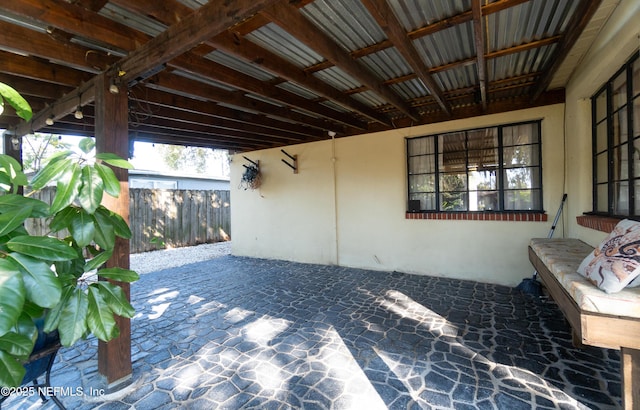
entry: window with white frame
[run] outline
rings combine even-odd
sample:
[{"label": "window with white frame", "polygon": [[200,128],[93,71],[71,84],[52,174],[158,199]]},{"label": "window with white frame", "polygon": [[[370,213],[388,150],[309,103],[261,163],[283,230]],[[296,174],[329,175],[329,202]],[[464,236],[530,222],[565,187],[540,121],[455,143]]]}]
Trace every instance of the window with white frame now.
[{"label": "window with white frame", "polygon": [[640,217],[640,63],[639,52],[635,54],[592,98],[593,169],[593,213],[617,217]]},{"label": "window with white frame", "polygon": [[408,210],[415,212],[529,211],[542,212],[541,135],[541,121],[534,121],[524,123],[504,125],[407,139],[408,201]]}]

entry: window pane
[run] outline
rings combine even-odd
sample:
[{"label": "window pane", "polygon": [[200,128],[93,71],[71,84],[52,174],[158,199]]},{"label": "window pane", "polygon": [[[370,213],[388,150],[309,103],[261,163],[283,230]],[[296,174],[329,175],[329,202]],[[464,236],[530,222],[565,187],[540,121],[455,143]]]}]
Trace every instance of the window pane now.
[{"label": "window pane", "polygon": [[[634,141],[634,148],[632,162],[633,160],[633,176],[636,177],[640,177],[640,138],[636,138]],[[635,191],[638,192],[640,195],[640,191]],[[636,208],[639,210],[640,212],[640,208]]]},{"label": "window pane", "polygon": [[520,125],[503,127],[503,146],[509,146],[539,143],[538,126],[536,122],[531,124],[522,124]]},{"label": "window pane", "polygon": [[409,156],[429,154],[434,154],[434,139],[430,137],[426,137],[424,138],[415,138],[407,140],[408,148],[408,152]]},{"label": "window pane", "polygon": [[422,175],[413,175],[409,176],[409,193],[428,192],[435,192],[435,174],[424,174]]},{"label": "window pane", "polygon": [[624,180],[628,179],[628,169],[629,165],[628,160],[628,144],[624,144],[620,146],[613,149],[613,180]]},{"label": "window pane", "polygon": [[608,188],[606,184],[599,184],[596,189],[597,191],[597,207],[596,211],[608,213],[609,212],[608,203]]},{"label": "window pane", "polygon": [[477,169],[497,168],[498,164],[498,148],[488,148],[483,150],[470,150],[468,153],[468,169],[472,170]]},{"label": "window pane", "polygon": [[464,211],[468,210],[466,200],[467,196],[466,192],[448,192],[440,194],[440,211]]},{"label": "window pane", "polygon": [[499,210],[499,193],[496,191],[469,191],[469,211],[492,211]]},{"label": "window pane", "polygon": [[498,133],[497,128],[486,128],[488,129],[475,130],[467,132],[467,150],[481,150],[489,148],[494,148],[498,146]]},{"label": "window pane", "polygon": [[445,191],[449,192],[454,191],[467,191],[467,175],[461,173],[453,174],[441,173],[440,176],[440,182],[439,180],[440,187],[440,191]]},{"label": "window pane", "polygon": [[422,156],[409,157],[409,174],[435,173],[435,155],[422,155]]},{"label": "window pane", "polygon": [[435,193],[415,193],[410,195],[410,200],[420,200],[420,210],[436,210]]},{"label": "window pane", "polygon": [[498,188],[497,174],[497,170],[495,169],[493,170],[478,170],[469,172],[469,180],[470,190],[494,190]]},{"label": "window pane", "polygon": [[524,146],[520,146],[505,148],[503,155],[504,166],[507,167],[522,165],[529,165],[536,166],[540,165],[539,158],[539,145],[526,145]]},{"label": "window pane", "polygon": [[640,137],[640,96],[634,100],[633,105],[633,129],[634,129],[633,133],[634,137]]},{"label": "window pane", "polygon": [[596,122],[599,122],[606,117],[607,112],[606,109],[606,90],[604,90],[597,96],[596,101]]},{"label": "window pane", "polygon": [[633,65],[633,73],[632,80],[633,92],[633,96],[637,96],[640,95],[640,59],[636,59],[634,64]]},{"label": "window pane", "polygon": [[505,210],[537,210],[541,209],[539,202],[540,195],[538,190],[517,190],[513,191],[505,191]]},{"label": "window pane", "polygon": [[439,157],[439,169],[441,172],[466,171],[466,135],[463,131],[462,133],[452,133],[440,136],[439,139],[439,148],[440,152]]},{"label": "window pane", "polygon": [[607,126],[608,122],[605,121],[597,126],[596,133],[596,152],[598,153],[606,151],[608,142],[607,137]]},{"label": "window pane", "polygon": [[635,202],[634,200],[635,206],[635,210],[634,214],[636,214],[637,215],[640,211],[640,180],[636,180],[634,183],[635,197]]},{"label": "window pane", "polygon": [[612,81],[612,95],[613,111],[615,111],[622,106],[626,104],[627,100],[626,74],[626,70],[624,70]]},{"label": "window pane", "polygon": [[627,141],[628,137],[627,111],[627,110],[623,109],[613,115],[613,142],[614,146]]},{"label": "window pane", "polygon": [[505,169],[505,189],[539,188],[539,181],[537,181],[537,168],[524,167],[522,168]]},{"label": "window pane", "polygon": [[608,157],[606,152],[596,155],[596,183],[606,183],[608,180]]},{"label": "window pane", "polygon": [[614,185],[615,198],[614,199],[614,214],[619,215],[629,215],[629,185],[626,181],[624,182],[616,182]]}]

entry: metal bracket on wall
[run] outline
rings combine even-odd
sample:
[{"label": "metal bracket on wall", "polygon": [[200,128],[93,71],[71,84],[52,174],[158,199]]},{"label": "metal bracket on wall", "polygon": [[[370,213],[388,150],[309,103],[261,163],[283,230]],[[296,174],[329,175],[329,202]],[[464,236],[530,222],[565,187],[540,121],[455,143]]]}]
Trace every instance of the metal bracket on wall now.
[{"label": "metal bracket on wall", "polygon": [[291,159],[293,162],[293,164],[289,163],[286,159],[281,159],[281,161],[291,168],[293,169],[293,173],[296,174],[298,173],[297,155],[293,155],[288,154],[285,150],[281,149],[281,152]]},{"label": "metal bracket on wall", "polygon": [[[253,161],[247,157],[245,156],[243,156],[244,159],[249,162],[259,171],[259,161],[257,162]],[[251,168],[245,164],[243,164],[244,167],[248,169]]]}]

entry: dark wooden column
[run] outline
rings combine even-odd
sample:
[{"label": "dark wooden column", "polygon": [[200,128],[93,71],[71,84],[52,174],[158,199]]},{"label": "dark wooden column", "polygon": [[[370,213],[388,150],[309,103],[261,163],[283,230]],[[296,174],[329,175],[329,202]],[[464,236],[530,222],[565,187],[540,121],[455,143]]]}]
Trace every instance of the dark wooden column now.
[{"label": "dark wooden column", "polygon": [[[117,94],[109,93],[109,82],[106,75],[102,74],[96,78],[95,87],[95,116],[96,148],[97,152],[108,152],[116,154],[126,159],[128,155],[128,100],[126,90],[122,90]],[[116,322],[120,330],[120,336],[108,342],[99,342],[98,351],[98,371],[105,376],[109,385],[114,386],[130,377],[132,373],[131,354],[131,328],[129,319],[116,316]],[[124,169],[114,168],[114,172],[120,181],[121,192],[117,199],[105,194],[103,205],[122,216],[129,223],[129,198],[128,171]],[[128,269],[130,261],[129,246],[129,241],[117,237],[112,258],[107,263],[107,267],[119,267]],[[114,282],[122,288],[126,295],[130,299],[130,287],[128,283]]]}]

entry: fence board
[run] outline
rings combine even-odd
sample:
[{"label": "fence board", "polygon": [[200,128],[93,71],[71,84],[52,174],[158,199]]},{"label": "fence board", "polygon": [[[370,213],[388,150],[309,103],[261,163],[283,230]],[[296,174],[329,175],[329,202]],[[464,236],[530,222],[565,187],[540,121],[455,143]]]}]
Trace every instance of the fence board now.
[{"label": "fence board", "polygon": [[[230,191],[167,190],[141,189],[129,189],[130,199],[130,224],[132,235],[130,242],[130,253],[136,253],[159,249],[161,245],[150,243],[155,236],[163,241],[167,247],[181,247],[230,240],[231,231],[230,222]],[[48,187],[31,196],[50,204],[55,196],[55,187]],[[31,219],[25,224],[30,233],[43,234],[46,225]]]}]

